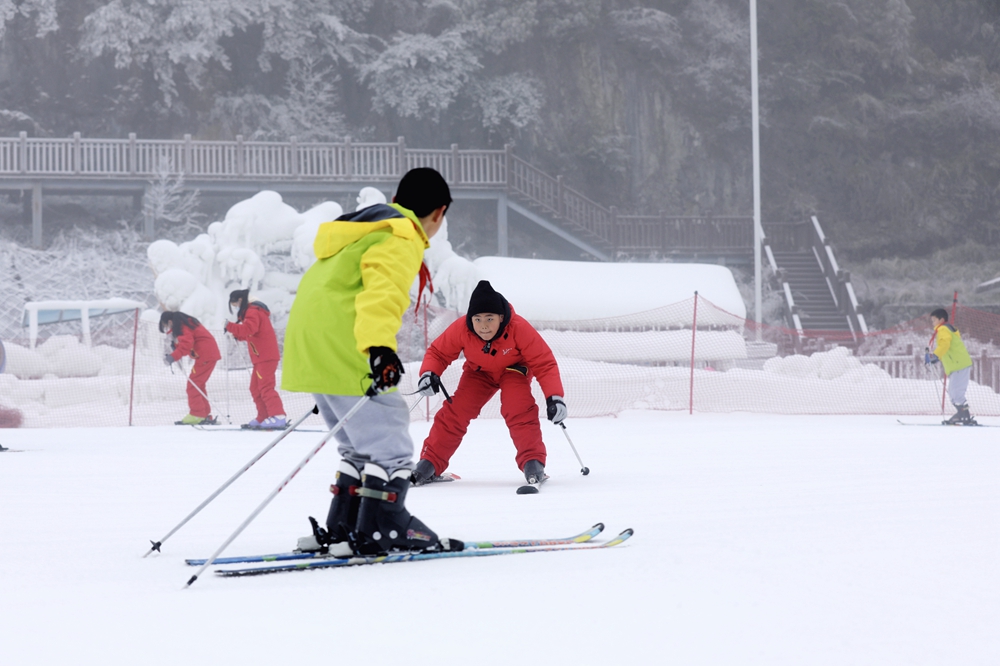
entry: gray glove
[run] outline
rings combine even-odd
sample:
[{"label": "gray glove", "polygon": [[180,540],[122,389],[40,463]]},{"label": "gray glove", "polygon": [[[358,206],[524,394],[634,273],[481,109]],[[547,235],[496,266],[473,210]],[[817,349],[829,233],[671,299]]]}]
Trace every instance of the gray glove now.
[{"label": "gray glove", "polygon": [[547,418],[555,424],[559,425],[568,417],[568,411],[562,396],[554,395],[546,398],[547,410]]},{"label": "gray glove", "polygon": [[439,392],[441,388],[441,381],[439,376],[433,372],[427,371],[421,375],[419,379],[416,393],[422,396],[429,397]]},{"label": "gray glove", "polygon": [[173,363],[177,361],[173,358],[171,354],[167,353],[168,354],[165,354],[163,359],[165,364],[165,365],[169,366]]}]

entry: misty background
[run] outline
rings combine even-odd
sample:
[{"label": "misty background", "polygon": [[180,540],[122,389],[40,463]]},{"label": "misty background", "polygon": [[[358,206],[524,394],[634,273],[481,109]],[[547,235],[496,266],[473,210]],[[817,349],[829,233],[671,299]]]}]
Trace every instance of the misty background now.
[{"label": "misty background", "polygon": [[[0,0],[0,136],[64,137],[78,131],[85,137],[195,138],[324,141],[393,141],[401,135],[412,148],[500,148],[511,143],[518,155],[601,203],[627,212],[675,215],[752,215],[749,13],[747,0],[338,0]],[[816,214],[832,239],[870,312],[890,303],[935,303],[961,288],[966,303],[995,301],[993,294],[974,295],[974,285],[1000,274],[996,250],[1000,239],[1000,4],[994,0],[758,0],[763,222],[805,221]],[[82,200],[51,202],[45,221],[63,247],[102,229],[121,242],[137,213],[125,202]],[[451,234],[456,251],[471,257],[490,253],[495,236],[486,212],[470,205],[465,215],[456,209]],[[202,199],[202,209],[175,221],[175,236],[189,238],[231,204]],[[3,238],[22,239],[30,226],[16,197],[4,196],[0,205]],[[534,238],[511,251],[545,253]]]}]

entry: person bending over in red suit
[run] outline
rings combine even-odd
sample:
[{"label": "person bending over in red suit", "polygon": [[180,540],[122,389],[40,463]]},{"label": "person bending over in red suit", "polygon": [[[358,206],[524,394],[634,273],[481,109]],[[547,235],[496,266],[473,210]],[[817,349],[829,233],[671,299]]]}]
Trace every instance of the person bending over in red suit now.
[{"label": "person bending over in red suit", "polygon": [[427,397],[440,391],[440,375],[463,351],[466,359],[459,384],[451,401],[446,401],[436,416],[430,432],[423,445],[420,459],[413,473],[413,484],[426,484],[444,472],[463,438],[472,419],[478,416],[485,403],[499,390],[501,395],[501,410],[516,448],[516,463],[530,483],[541,481],[545,476],[546,449],[542,439],[537,403],[531,393],[531,379],[536,377],[546,398],[548,419],[560,425],[567,415],[559,369],[552,352],[539,333],[523,318],[516,314],[507,300],[486,281],[480,281],[471,296],[467,317],[454,322],[432,343],[423,360],[417,392]]},{"label": "person bending over in red suit", "polygon": [[186,390],[190,413],[175,423],[179,425],[201,425],[215,423],[207,396],[207,382],[221,356],[218,346],[213,336],[196,318],[179,311],[162,313],[159,323],[159,332],[171,335],[172,352],[165,354],[164,361],[168,366],[186,356],[192,357],[194,361],[189,374]]},{"label": "person bending over in red suit", "polygon": [[224,329],[237,340],[246,342],[252,365],[250,392],[257,410],[257,416],[243,427],[254,429],[283,429],[287,427],[286,414],[280,397],[276,389],[275,375],[280,359],[277,337],[271,323],[269,310],[263,302],[249,300],[249,289],[231,291],[229,299],[230,312],[237,311],[237,322],[227,322]]}]

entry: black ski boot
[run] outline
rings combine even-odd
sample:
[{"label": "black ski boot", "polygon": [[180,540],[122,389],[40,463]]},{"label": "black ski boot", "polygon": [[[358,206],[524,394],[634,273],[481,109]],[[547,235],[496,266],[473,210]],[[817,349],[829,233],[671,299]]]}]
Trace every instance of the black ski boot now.
[{"label": "black ski boot", "polygon": [[420,459],[412,473],[411,480],[413,486],[420,486],[432,482],[436,476],[436,471],[432,463],[425,459]]},{"label": "black ski boot", "polygon": [[544,468],[541,462],[536,460],[531,460],[526,462],[523,469],[527,483],[533,485],[539,484],[548,478],[544,471]]},{"label": "black ski boot", "polygon": [[360,554],[370,555],[386,553],[393,550],[415,551],[430,550],[462,550],[462,542],[455,540],[439,540],[436,534],[417,518],[409,513],[405,506],[405,498],[410,485],[410,470],[400,469],[389,476],[385,469],[375,463],[366,463],[362,476],[363,486],[357,491],[361,498],[354,536],[354,549]]},{"label": "black ski boot", "polygon": [[978,425],[970,413],[968,404],[964,404],[962,405],[956,405],[957,412],[950,418],[943,422],[946,425]]},{"label": "black ski boot", "polygon": [[329,487],[334,496],[331,503],[326,522],[326,529],[321,528],[313,517],[309,518],[314,534],[299,539],[297,550],[303,552],[324,552],[341,557],[348,557],[354,553],[350,545],[351,531],[356,521],[361,499],[358,493],[361,484],[360,479],[361,474],[353,464],[346,460],[341,460],[334,484]]}]

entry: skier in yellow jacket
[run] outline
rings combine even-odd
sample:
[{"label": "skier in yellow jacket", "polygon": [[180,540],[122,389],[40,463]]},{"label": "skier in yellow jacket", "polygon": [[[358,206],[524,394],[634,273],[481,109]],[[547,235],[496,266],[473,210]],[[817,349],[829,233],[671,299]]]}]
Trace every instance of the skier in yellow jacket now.
[{"label": "skier in yellow jacket", "polygon": [[937,343],[932,353],[929,348],[925,353],[925,362],[930,365],[940,362],[948,379],[948,396],[958,412],[942,423],[949,425],[978,425],[970,413],[965,394],[970,380],[972,361],[958,330],[948,323],[949,313],[942,307],[933,311],[930,316],[934,329],[934,334],[931,339],[931,344]]},{"label": "skier in yellow jacket", "polygon": [[391,204],[376,204],[320,225],[313,247],[318,260],[302,277],[289,317],[285,339],[282,386],[285,390],[312,393],[327,425],[331,428],[365,395],[371,397],[337,434],[340,463],[325,529],[313,522],[313,535],[299,539],[299,550],[323,550],[336,555],[385,553],[391,550],[426,550],[452,547],[405,509],[404,502],[409,487],[414,445],[409,433],[409,411],[405,400],[395,389],[404,370],[396,351],[396,336],[409,303],[409,289],[418,275],[427,276],[422,257],[431,237],[441,228],[445,212],[452,200],[447,183],[436,170],[418,167],[403,175]]}]

